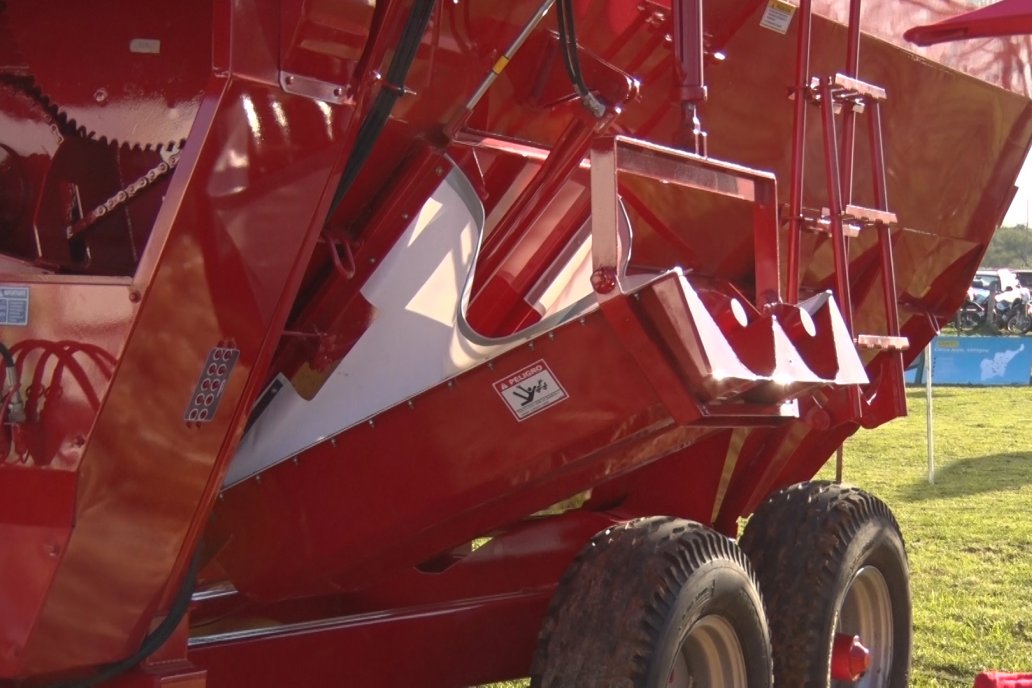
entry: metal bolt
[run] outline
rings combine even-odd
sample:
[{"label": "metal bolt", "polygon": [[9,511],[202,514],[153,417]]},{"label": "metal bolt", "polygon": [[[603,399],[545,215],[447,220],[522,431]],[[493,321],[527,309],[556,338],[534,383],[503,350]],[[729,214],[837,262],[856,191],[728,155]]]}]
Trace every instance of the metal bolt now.
[{"label": "metal bolt", "polygon": [[436,166],[434,170],[435,174],[439,176],[444,173],[443,172],[443,167],[441,166]]},{"label": "metal bolt", "polygon": [[339,87],[335,87],[333,90],[333,95],[336,97],[342,97],[344,93],[344,92],[343,88]]},{"label": "metal bolt", "polygon": [[374,419],[370,419],[368,422],[369,427],[371,428],[375,428],[375,421]]},{"label": "metal bolt", "polygon": [[534,350],[535,349],[535,345],[533,341],[529,341],[531,342],[528,342],[528,347],[530,350]]},{"label": "metal bolt", "polygon": [[292,85],[294,81],[294,77],[291,75],[286,75],[284,79],[285,84],[289,86],[290,85]]},{"label": "metal bolt", "polygon": [[410,219],[410,217],[409,213],[402,213],[401,218],[406,221]]},{"label": "metal bolt", "polygon": [[141,299],[141,295],[139,291],[134,289],[135,290],[130,290],[129,294],[129,298],[130,302],[135,303],[139,302]]},{"label": "metal bolt", "polygon": [[549,331],[547,335],[549,340],[551,341],[555,341],[556,337],[554,331]]},{"label": "metal bolt", "polygon": [[337,439],[338,438],[334,437],[330,439],[330,443],[331,447],[335,448],[338,446]]},{"label": "metal bolt", "polygon": [[408,408],[410,409],[414,409],[414,404],[412,400],[408,400],[407,403]]},{"label": "metal bolt", "polygon": [[593,288],[597,293],[604,294],[612,292],[615,288],[617,284],[617,277],[615,268],[608,266],[604,266],[594,271],[590,277],[590,281]]},{"label": "metal bolt", "polygon": [[100,88],[95,91],[94,96],[94,100],[98,103],[103,103],[107,101],[108,97],[108,93],[105,88]]}]

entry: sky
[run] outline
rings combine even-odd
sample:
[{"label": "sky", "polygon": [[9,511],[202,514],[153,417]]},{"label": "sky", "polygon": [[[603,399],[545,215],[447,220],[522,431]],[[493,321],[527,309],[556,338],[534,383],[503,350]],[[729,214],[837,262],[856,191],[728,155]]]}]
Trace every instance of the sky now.
[{"label": "sky", "polygon": [[1027,226],[1032,226],[1032,155],[1026,158],[1025,163],[1015,183],[1018,189],[1012,204],[1005,217],[1003,225],[1008,226],[1023,224]]}]

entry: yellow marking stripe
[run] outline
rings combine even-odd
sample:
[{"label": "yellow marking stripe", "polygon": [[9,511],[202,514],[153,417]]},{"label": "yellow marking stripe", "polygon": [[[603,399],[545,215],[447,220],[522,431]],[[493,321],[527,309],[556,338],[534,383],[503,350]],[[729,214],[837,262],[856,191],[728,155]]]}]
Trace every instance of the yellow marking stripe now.
[{"label": "yellow marking stripe", "polygon": [[496,75],[501,73],[507,66],[509,62],[509,58],[503,55],[504,56],[500,56],[492,68],[492,70]]}]

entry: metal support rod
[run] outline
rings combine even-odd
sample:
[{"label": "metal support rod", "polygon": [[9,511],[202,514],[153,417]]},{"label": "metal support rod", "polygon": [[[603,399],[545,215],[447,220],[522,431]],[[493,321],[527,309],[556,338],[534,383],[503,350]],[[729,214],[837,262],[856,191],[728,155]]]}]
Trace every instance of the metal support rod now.
[{"label": "metal support rod", "polygon": [[[886,224],[879,224],[877,229],[882,261],[882,280],[886,318],[887,335],[891,337],[899,336],[900,331],[891,230]],[[872,163],[875,207],[880,210],[888,210],[887,183],[885,172],[880,102],[874,101],[869,104],[869,109],[867,114]],[[905,408],[905,391],[903,383],[903,359],[902,352],[893,352],[895,372],[900,382],[892,392],[896,398],[898,408]]]},{"label": "metal support rod", "polygon": [[[874,175],[873,184],[875,207],[880,210],[888,210],[887,183],[885,172],[880,103],[876,101],[870,104],[868,115],[869,134]],[[899,336],[899,325],[893,252],[891,242],[891,232],[888,226],[882,224],[878,226],[880,248],[882,254],[883,286],[887,324],[887,335],[892,336]],[[900,366],[903,358],[900,354]]]},{"label": "metal support rod", "polygon": [[935,484],[934,440],[933,427],[932,392],[932,356],[933,342],[929,342],[925,351],[925,361],[924,372],[926,392],[926,426],[927,444],[928,478],[929,484]]},{"label": "metal support rod", "polygon": [[838,155],[832,86],[830,80],[825,80],[821,87],[821,106],[824,128],[825,167],[827,182],[835,274],[836,294],[845,324],[851,337],[854,335],[852,311],[851,288],[849,278],[849,267],[848,250],[845,238],[842,215],[843,211],[840,170]]},{"label": "metal support rod", "polygon": [[457,113],[447,127],[446,132],[450,139],[462,127],[476,106],[497,78],[506,67],[531,34],[537,27],[553,5],[556,0],[545,0],[509,47],[495,62],[490,71],[461,111]]},{"label": "metal support rod", "polygon": [[[547,209],[560,189],[582,162],[592,141],[598,133],[606,128],[616,116],[617,110],[609,110],[602,120],[585,121],[585,117],[575,116],[567,126],[533,178],[505,213],[484,243],[479,260],[478,273],[483,276],[474,283],[472,299],[476,299],[525,236],[525,232]],[[497,325],[512,304],[500,299],[490,307],[489,323]]]},{"label": "metal support rod", "polygon": [[[853,108],[847,106],[843,114],[843,131],[841,156],[842,166],[842,192],[845,204],[852,203],[856,120],[856,113]],[[845,75],[851,78],[858,78],[860,38],[860,13],[862,0],[851,0],[848,29],[846,67]]]},{"label": "metal support rod", "polygon": [[706,155],[705,135],[698,114],[698,105],[707,99],[704,71],[704,48],[703,7],[702,0],[675,0],[672,4],[672,16],[673,42],[677,80],[676,87],[676,100],[680,103],[681,117],[680,144],[696,154]]},{"label": "metal support rod", "polygon": [[806,92],[809,77],[810,43],[812,16],[811,0],[800,0],[799,13],[796,72],[794,85],[794,100],[789,219],[786,298],[789,303],[797,303],[799,299],[800,259],[800,236],[801,232],[804,170],[804,154],[806,130]]},{"label": "metal support rod", "polygon": [[874,174],[873,185],[875,208],[881,210],[888,210],[887,185],[885,170],[884,148],[881,117],[881,105],[878,101],[874,101],[869,104],[867,116],[868,121],[872,163]]},{"label": "metal support rod", "polygon": [[[886,318],[886,334],[890,337],[898,337],[900,332],[891,231],[890,226],[880,222],[877,226],[879,248],[881,252],[883,302]],[[905,413],[906,401],[903,355],[901,350],[881,352],[881,355],[889,358],[884,364],[888,372],[887,379],[882,386],[882,391],[892,402],[901,414]]]},{"label": "metal support rod", "polygon": [[877,228],[878,234],[878,241],[882,259],[882,282],[884,294],[884,303],[886,314],[887,335],[894,337],[899,336],[899,326],[898,309],[896,295],[896,285],[894,275],[894,262],[890,227],[884,224],[879,224]]},{"label": "metal support rod", "polygon": [[848,35],[846,69],[846,75],[854,78],[858,76],[860,36],[861,0],[851,0],[848,30]]},{"label": "metal support rod", "polygon": [[703,18],[702,0],[674,0],[672,7],[673,37],[674,50],[678,79],[678,96],[680,101],[702,102],[707,96],[704,75]]},{"label": "metal support rod", "polygon": [[843,479],[844,457],[844,448],[840,445],[836,452],[836,470],[835,483],[842,483]]}]

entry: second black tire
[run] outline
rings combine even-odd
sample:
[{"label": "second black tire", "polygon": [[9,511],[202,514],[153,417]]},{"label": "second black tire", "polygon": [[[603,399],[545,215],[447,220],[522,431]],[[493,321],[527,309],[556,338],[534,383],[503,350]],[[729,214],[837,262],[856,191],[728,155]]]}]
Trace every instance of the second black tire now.
[{"label": "second black tire", "polygon": [[[828,688],[832,686],[855,686],[859,688],[907,688],[911,656],[911,601],[907,560],[901,531],[889,508],[881,501],[858,488],[817,481],[790,486],[772,495],[751,518],[740,541],[759,578],[770,624],[774,656],[775,685],[789,688]],[[836,633],[858,634],[871,651],[872,669],[857,683],[831,680],[832,649]]]},{"label": "second black tire", "polygon": [[748,560],[733,541],[699,524],[669,517],[652,517],[627,522],[601,532],[583,549],[560,582],[541,632],[532,667],[531,688],[655,688],[701,686],[712,688],[769,688],[772,684],[769,634],[760,597]]}]

